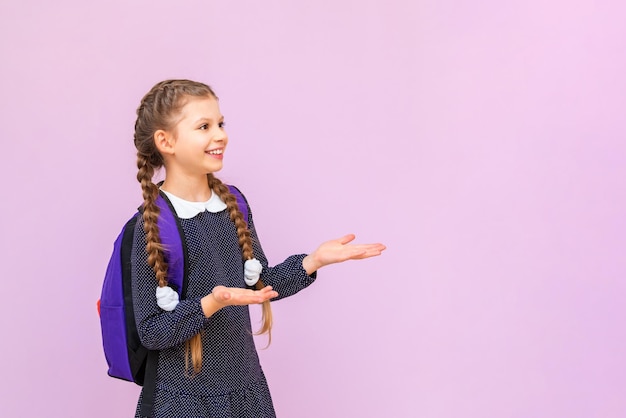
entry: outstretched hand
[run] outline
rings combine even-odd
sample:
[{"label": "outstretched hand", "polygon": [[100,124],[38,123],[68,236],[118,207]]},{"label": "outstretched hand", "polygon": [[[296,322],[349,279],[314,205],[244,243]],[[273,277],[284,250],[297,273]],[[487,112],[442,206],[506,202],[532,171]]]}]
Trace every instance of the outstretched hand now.
[{"label": "outstretched hand", "polygon": [[216,301],[224,306],[231,305],[242,305],[259,304],[278,296],[277,292],[273,290],[271,286],[266,286],[260,290],[256,290],[240,288],[231,288],[223,286],[216,286],[211,294]]},{"label": "outstretched hand", "polygon": [[210,294],[202,298],[201,303],[203,311],[206,317],[209,317],[223,307],[231,305],[242,305],[259,304],[278,296],[277,292],[273,290],[271,286],[267,286],[259,290],[246,289],[242,288],[236,288],[221,286],[216,286]]},{"label": "outstretched hand", "polygon": [[312,253],[306,256],[303,261],[303,266],[307,273],[310,274],[322,267],[330,264],[342,262],[349,260],[358,260],[380,255],[386,248],[383,244],[379,243],[371,244],[350,244],[355,238],[355,234],[349,234],[340,238],[324,242]]}]

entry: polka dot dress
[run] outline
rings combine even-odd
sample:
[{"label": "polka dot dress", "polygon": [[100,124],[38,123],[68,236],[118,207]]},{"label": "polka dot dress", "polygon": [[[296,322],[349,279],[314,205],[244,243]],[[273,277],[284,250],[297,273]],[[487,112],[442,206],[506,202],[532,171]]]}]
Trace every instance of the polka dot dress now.
[{"label": "polka dot dress", "polygon": [[[132,259],[132,281],[135,316],[140,337],[147,349],[160,350],[154,404],[153,418],[273,418],[275,414],[268,386],[260,365],[254,342],[248,306],[227,306],[209,318],[205,318],[199,301],[218,285],[245,288],[242,258],[235,227],[226,210],[214,213],[205,211],[189,219],[179,219],[186,238],[189,270],[187,297],[171,312],[161,310],[156,303],[155,293],[157,284],[154,272],[148,265],[145,253],[146,238],[141,219],[136,225]],[[266,285],[270,285],[280,294],[278,299],[293,295],[315,281],[315,274],[308,276],[302,266],[303,254],[289,257],[283,263],[270,268],[258,240],[250,214],[249,223],[255,256],[264,266],[261,278]],[[202,336],[203,353],[201,371],[195,375],[185,367],[185,341],[200,332]],[[135,417],[140,418],[141,397]]]}]

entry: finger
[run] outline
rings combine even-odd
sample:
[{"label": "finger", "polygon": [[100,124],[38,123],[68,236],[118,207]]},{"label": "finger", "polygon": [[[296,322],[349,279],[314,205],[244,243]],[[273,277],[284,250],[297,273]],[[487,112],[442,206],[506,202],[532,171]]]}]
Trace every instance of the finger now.
[{"label": "finger", "polygon": [[382,254],[383,249],[375,248],[374,248],[366,251],[366,252],[363,256],[363,258],[367,258],[377,256]]},{"label": "finger", "polygon": [[350,259],[358,259],[365,258],[367,253],[365,250],[361,250],[359,251],[355,251],[351,254]]},{"label": "finger", "polygon": [[267,287],[263,289],[264,292],[261,294],[265,302],[266,299],[267,300],[274,298],[278,296],[278,292],[275,291],[270,288],[272,287],[268,286],[270,289],[269,288],[266,292],[265,289],[267,289]]},{"label": "finger", "polygon": [[380,255],[386,247],[381,245],[375,244],[373,245],[366,245],[354,246],[354,250],[351,254],[350,259],[362,259]]},{"label": "finger", "polygon": [[338,239],[338,240],[340,244],[344,245],[354,240],[355,239],[355,235],[353,234],[348,234],[344,236]]},{"label": "finger", "polygon": [[261,294],[257,292],[251,293],[253,292],[249,293],[242,293],[237,296],[236,300],[236,304],[241,305],[245,305],[262,303],[264,301],[265,297]]},{"label": "finger", "polygon": [[382,244],[363,244],[359,245],[355,245],[354,247],[357,248],[362,249],[366,251],[382,251],[386,249],[386,247]]},{"label": "finger", "polygon": [[277,296],[277,292],[273,291],[266,294],[260,295],[258,295],[249,301],[249,304],[260,304],[273,298]]},{"label": "finger", "polygon": [[231,299],[232,296],[230,292],[226,291],[219,291],[216,295],[219,301],[225,302]]}]

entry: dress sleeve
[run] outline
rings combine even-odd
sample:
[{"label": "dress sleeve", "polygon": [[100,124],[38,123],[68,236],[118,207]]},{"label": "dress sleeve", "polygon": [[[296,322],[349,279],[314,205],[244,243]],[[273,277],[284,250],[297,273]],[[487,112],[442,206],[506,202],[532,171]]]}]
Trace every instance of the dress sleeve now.
[{"label": "dress sleeve", "polygon": [[139,337],[143,345],[150,350],[161,350],[178,345],[186,341],[199,332],[207,323],[211,319],[204,316],[199,298],[181,300],[173,311],[164,311],[157,305],[156,296],[157,281],[154,271],[147,263],[146,244],[146,235],[143,229],[143,222],[141,218],[136,223],[131,258],[131,280],[134,314]]},{"label": "dress sleeve", "polygon": [[314,282],[317,276],[317,272],[308,275],[302,265],[302,261],[307,254],[299,254],[290,256],[283,262],[272,267],[268,267],[268,261],[264,253],[255,228],[251,210],[248,204],[248,223],[253,244],[254,256],[261,262],[263,269],[260,277],[265,285],[269,285],[278,292],[279,296],[271,300],[275,301],[293,295],[307,287]]}]

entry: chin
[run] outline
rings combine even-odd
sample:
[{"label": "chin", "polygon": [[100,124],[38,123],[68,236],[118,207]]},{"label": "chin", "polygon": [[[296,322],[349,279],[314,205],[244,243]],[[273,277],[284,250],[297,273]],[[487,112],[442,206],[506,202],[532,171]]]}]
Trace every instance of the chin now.
[{"label": "chin", "polygon": [[215,166],[208,169],[207,172],[208,173],[214,173],[220,171],[223,167],[223,165],[218,165],[220,166]]}]

